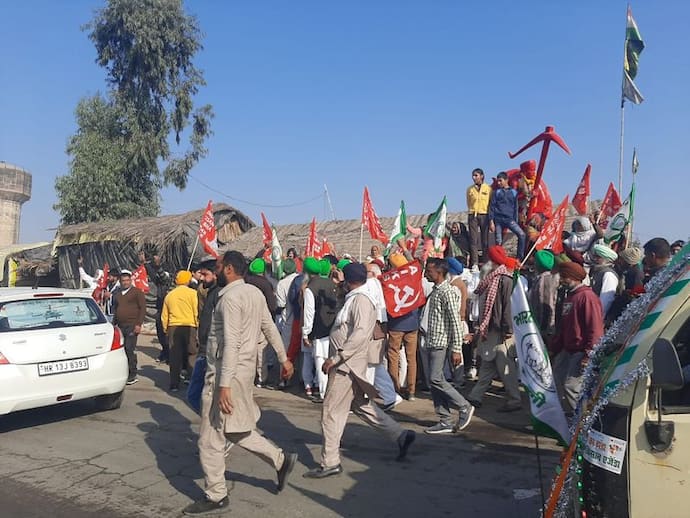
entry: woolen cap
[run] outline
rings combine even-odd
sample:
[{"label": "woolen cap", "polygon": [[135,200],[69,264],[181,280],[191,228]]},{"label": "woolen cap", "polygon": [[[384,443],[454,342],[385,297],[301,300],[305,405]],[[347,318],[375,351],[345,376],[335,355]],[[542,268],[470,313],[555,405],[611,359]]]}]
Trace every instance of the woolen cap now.
[{"label": "woolen cap", "polygon": [[359,263],[350,263],[344,267],[343,272],[345,281],[355,283],[365,283],[367,279],[367,273],[366,268],[363,264]]}]

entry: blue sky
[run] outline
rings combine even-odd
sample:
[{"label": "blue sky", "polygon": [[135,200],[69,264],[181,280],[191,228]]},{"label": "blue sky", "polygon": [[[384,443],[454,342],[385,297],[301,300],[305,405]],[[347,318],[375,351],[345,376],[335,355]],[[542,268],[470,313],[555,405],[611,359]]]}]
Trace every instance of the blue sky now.
[{"label": "blue sky", "polygon": [[[552,124],[573,151],[572,157],[552,146],[544,176],[556,204],[568,193],[572,197],[587,163],[592,163],[592,194],[602,197],[610,180],[617,184],[620,122],[620,95],[626,3],[621,1],[541,2],[390,1],[299,2],[187,1],[187,11],[196,15],[205,34],[204,49],[196,59],[208,82],[197,102],[213,104],[215,114],[209,156],[194,169],[186,191],[163,190],[163,215],[202,208],[208,200],[230,203],[259,223],[261,210],[276,224],[331,218],[320,195],[326,184],[338,219],[359,218],[363,186],[368,184],[378,215],[394,215],[402,198],[411,214],[432,212],[445,194],[451,211],[465,210],[465,193],[473,167],[482,167],[490,177],[540,153],[536,147],[512,161],[507,156]],[[95,64],[95,50],[80,26],[89,21],[101,1],[71,0],[62,2],[30,1],[3,4],[3,44],[0,48],[0,110],[0,159],[23,167],[33,174],[33,198],[23,206],[20,241],[51,240],[60,217],[51,208],[55,202],[54,179],[67,172],[66,140],[75,131],[74,108],[81,97],[105,90],[105,72]],[[688,186],[683,174],[690,162],[690,110],[686,96],[690,82],[690,3],[678,1],[633,3],[632,10],[646,44],[636,82],[646,101],[639,107],[626,103],[624,195],[629,190],[632,147],[637,146],[640,163],[635,232],[642,241],[661,234],[671,240],[688,237]]]}]

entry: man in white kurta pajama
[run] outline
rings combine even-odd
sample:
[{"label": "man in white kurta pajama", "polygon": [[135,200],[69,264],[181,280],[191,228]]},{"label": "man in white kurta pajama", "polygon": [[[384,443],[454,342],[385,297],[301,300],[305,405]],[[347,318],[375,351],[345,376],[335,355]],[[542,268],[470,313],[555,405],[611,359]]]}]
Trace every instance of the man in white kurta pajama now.
[{"label": "man in white kurta pajama", "polygon": [[305,478],[323,478],[341,473],[340,454],[340,444],[350,409],[367,423],[387,436],[397,444],[399,450],[398,459],[402,461],[415,438],[414,431],[404,429],[373,402],[376,392],[366,377],[370,347],[377,315],[375,303],[365,286],[367,274],[364,265],[352,263],[342,269],[349,290],[343,307],[336,317],[330,336],[330,356],[323,365],[323,371],[328,373],[328,385],[323,404],[322,422],[323,444],[320,467],[305,473]]},{"label": "man in white kurta pajama", "polygon": [[184,509],[185,515],[202,515],[220,511],[229,505],[227,494],[225,454],[227,440],[255,454],[270,463],[277,470],[278,492],[283,489],[287,477],[294,467],[297,456],[283,451],[257,432],[256,427],[260,411],[252,396],[259,343],[267,339],[275,351],[288,378],[292,375],[293,367],[286,355],[281,338],[266,304],[264,296],[258,288],[244,282],[247,266],[243,256],[239,252],[229,251],[219,261],[218,282],[221,287],[213,317],[207,347],[208,364],[202,398],[199,455],[205,478],[205,497]]}]

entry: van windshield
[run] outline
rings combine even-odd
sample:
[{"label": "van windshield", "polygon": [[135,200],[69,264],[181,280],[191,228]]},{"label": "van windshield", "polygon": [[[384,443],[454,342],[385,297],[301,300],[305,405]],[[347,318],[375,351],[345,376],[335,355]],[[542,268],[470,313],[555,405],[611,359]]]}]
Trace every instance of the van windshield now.
[{"label": "van windshield", "polygon": [[7,302],[0,304],[0,333],[47,328],[69,327],[102,323],[107,321],[93,299],[74,297],[61,297],[59,298],[40,298]]}]

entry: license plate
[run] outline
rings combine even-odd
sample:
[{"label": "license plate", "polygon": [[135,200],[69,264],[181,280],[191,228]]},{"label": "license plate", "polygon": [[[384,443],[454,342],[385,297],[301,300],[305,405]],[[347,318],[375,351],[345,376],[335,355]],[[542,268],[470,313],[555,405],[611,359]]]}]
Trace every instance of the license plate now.
[{"label": "license plate", "polygon": [[78,358],[76,359],[66,360],[50,362],[38,364],[38,372],[39,376],[45,376],[77,371],[88,370],[89,367],[87,358]]}]

